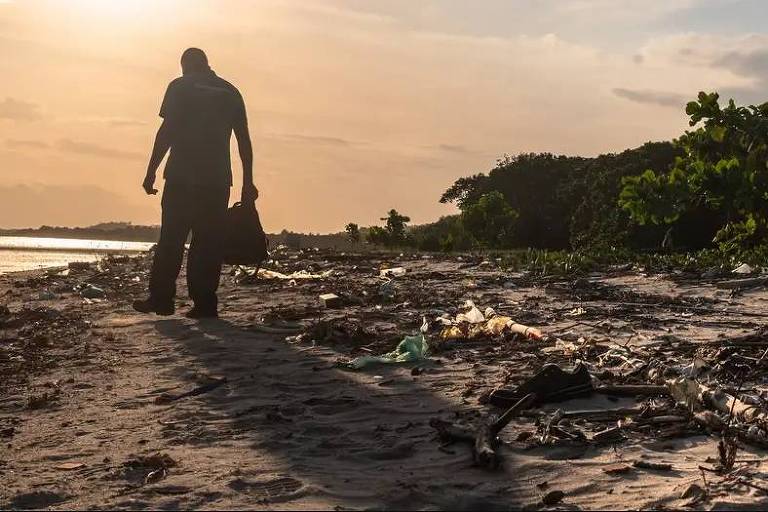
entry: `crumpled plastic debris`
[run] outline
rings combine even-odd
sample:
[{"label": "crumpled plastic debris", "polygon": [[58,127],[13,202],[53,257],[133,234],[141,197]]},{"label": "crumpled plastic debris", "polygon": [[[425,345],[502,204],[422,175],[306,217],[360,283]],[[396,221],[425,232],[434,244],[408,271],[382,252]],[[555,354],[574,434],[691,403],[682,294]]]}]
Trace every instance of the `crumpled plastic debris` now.
[{"label": "crumpled plastic debris", "polygon": [[403,267],[392,267],[394,268],[381,269],[379,275],[381,277],[391,277],[400,276],[406,274],[407,270]]},{"label": "crumpled plastic debris", "polygon": [[609,368],[617,372],[629,370],[636,370],[646,365],[646,360],[636,357],[636,354],[625,347],[613,344],[607,351],[598,357],[595,368]]},{"label": "crumpled plastic debris", "polygon": [[296,271],[292,273],[288,274],[266,269],[258,269],[260,270],[240,267],[235,276],[235,281],[242,284],[260,279],[270,280],[274,279],[285,280],[306,280],[323,279],[333,275],[334,270],[329,270],[319,273],[312,273],[305,270]]},{"label": "crumpled plastic debris", "polygon": [[440,317],[435,320],[445,326],[440,334],[441,340],[471,339],[483,336],[495,337],[507,333],[515,333],[520,334],[527,338],[539,340],[544,338],[541,330],[516,323],[511,317],[497,315],[491,307],[487,308],[483,314],[472,301],[466,301],[465,307],[470,308],[466,312],[458,314],[453,320],[445,316]]},{"label": "crumpled plastic debris", "polygon": [[106,292],[102,289],[94,285],[88,284],[79,292],[81,296],[86,299],[100,299],[106,297]]},{"label": "crumpled plastic debris", "polygon": [[394,351],[380,356],[361,356],[343,365],[350,369],[357,370],[370,366],[378,364],[386,364],[405,363],[419,361],[427,359],[429,355],[429,345],[425,335],[428,325],[425,319],[420,331],[417,335],[411,336],[406,336],[397,346]]},{"label": "crumpled plastic debris", "polygon": [[42,300],[40,301],[49,300],[53,300],[57,298],[55,294],[49,290],[41,290],[35,297],[36,300]]},{"label": "crumpled plastic debris", "polygon": [[750,274],[756,271],[755,270],[752,266],[751,266],[745,263],[744,263],[733,269],[732,273],[737,274]]},{"label": "crumpled plastic debris", "polygon": [[486,321],[486,319],[484,315],[471,301],[467,301],[466,305],[470,308],[467,312],[458,314],[456,317],[455,322],[459,323],[464,322],[475,324],[482,323]]}]

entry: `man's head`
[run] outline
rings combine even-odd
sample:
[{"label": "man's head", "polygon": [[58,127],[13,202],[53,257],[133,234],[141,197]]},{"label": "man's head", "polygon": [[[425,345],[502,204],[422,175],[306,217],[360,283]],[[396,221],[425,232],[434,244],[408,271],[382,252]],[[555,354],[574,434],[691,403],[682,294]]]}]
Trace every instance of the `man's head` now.
[{"label": "man's head", "polygon": [[206,54],[201,50],[197,48],[189,48],[182,53],[181,62],[182,70],[183,74],[208,71],[210,68]]}]

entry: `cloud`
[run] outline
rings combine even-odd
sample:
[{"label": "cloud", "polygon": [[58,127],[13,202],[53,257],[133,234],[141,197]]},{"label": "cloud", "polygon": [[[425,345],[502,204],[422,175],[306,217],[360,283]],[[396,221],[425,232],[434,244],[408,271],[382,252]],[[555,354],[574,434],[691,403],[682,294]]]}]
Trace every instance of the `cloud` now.
[{"label": "cloud", "polygon": [[42,119],[42,115],[40,111],[40,106],[37,104],[7,97],[0,104],[0,119],[8,119],[16,121],[36,121]]},{"label": "cloud", "polygon": [[129,127],[136,127],[145,126],[148,124],[143,121],[132,119],[126,119],[117,118],[113,119],[107,119],[106,121],[109,126],[118,128]]},{"label": "cloud", "polygon": [[22,149],[26,148],[35,149],[47,149],[51,146],[47,142],[34,140],[6,139],[6,146],[12,149]]},{"label": "cloud", "polygon": [[[657,65],[671,65],[689,68],[688,74],[699,77],[699,90],[711,90],[720,92],[721,97],[728,98],[732,97],[741,102],[760,103],[768,100],[768,34],[752,34],[732,36],[691,33],[660,38],[649,43],[642,51],[643,56],[649,61]],[[708,77],[718,73],[727,79],[716,82]]]},{"label": "cloud", "polygon": [[290,133],[286,134],[282,134],[278,136],[279,138],[286,139],[298,142],[310,144],[328,145],[335,146],[349,146],[357,144],[357,143],[345,138],[324,136],[305,135],[301,134]]},{"label": "cloud", "polygon": [[474,151],[462,145],[448,144],[440,144],[435,148],[443,151],[453,153],[458,153],[465,154],[474,153]]},{"label": "cloud", "polygon": [[679,108],[686,104],[686,96],[679,94],[669,92],[646,90],[636,90],[621,88],[614,88],[612,92],[617,96],[637,103],[658,105],[662,106]]},{"label": "cloud", "polygon": [[74,141],[70,139],[63,139],[58,142],[57,147],[62,151],[72,153],[81,154],[113,159],[140,160],[144,158],[142,153],[109,148],[86,142]]}]

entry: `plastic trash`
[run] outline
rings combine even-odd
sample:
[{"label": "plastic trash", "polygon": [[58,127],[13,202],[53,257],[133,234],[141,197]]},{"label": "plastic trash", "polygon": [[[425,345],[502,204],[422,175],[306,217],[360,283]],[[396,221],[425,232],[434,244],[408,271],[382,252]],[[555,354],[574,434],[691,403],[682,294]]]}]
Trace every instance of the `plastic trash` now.
[{"label": "plastic trash", "polygon": [[406,274],[407,270],[403,267],[392,267],[394,268],[381,269],[379,275],[381,277],[390,277],[400,276]]},{"label": "plastic trash", "polygon": [[485,317],[481,311],[475,306],[473,305],[469,311],[465,313],[461,313],[456,316],[456,323],[466,322],[472,324],[476,324],[485,322]]},{"label": "plastic trash", "polygon": [[308,280],[323,279],[332,276],[334,271],[330,270],[319,273],[311,273],[305,270],[298,271],[288,274],[266,269],[260,269],[240,267],[237,271],[234,280],[240,284],[247,284],[252,282],[257,279],[261,279],[270,280],[275,279],[292,281],[303,280]]},{"label": "plastic trash", "polygon": [[303,270],[297,271],[290,274],[286,274],[265,269],[262,269],[257,272],[258,277],[265,279],[281,279],[285,280],[300,279],[321,279],[329,277],[333,274],[333,270],[329,270],[318,274],[314,274]]},{"label": "plastic trash", "polygon": [[388,299],[392,299],[396,296],[396,292],[395,287],[393,281],[388,281],[384,283],[379,287],[379,295],[383,297]]},{"label": "plastic trash", "polygon": [[745,263],[744,263],[733,269],[733,271],[732,272],[736,274],[750,274],[754,272],[755,270],[753,267]]},{"label": "plastic trash", "polygon": [[89,299],[100,299],[106,297],[106,292],[102,289],[93,285],[88,285],[80,291],[80,295],[84,298]]},{"label": "plastic trash", "polygon": [[404,363],[424,360],[428,357],[429,347],[426,338],[422,332],[414,336],[406,336],[398,345],[394,351],[380,356],[361,356],[348,363],[346,366],[352,369],[358,370],[376,364],[383,364]]},{"label": "plastic trash", "polygon": [[472,301],[466,301],[465,306],[471,308],[467,312],[458,314],[454,320],[444,317],[439,317],[435,320],[444,327],[440,334],[441,340],[471,339],[483,336],[493,337],[502,335],[506,332],[520,334],[530,339],[539,340],[543,339],[544,335],[539,329],[516,323],[512,318],[505,316],[497,316],[493,308],[486,308],[485,313],[481,312]]},{"label": "plastic trash", "polygon": [[380,356],[361,356],[344,365],[351,369],[358,370],[370,366],[378,364],[388,364],[405,363],[426,360],[429,354],[429,346],[425,334],[428,328],[428,323],[425,318],[419,333],[413,336],[406,336],[397,346],[394,351]]}]

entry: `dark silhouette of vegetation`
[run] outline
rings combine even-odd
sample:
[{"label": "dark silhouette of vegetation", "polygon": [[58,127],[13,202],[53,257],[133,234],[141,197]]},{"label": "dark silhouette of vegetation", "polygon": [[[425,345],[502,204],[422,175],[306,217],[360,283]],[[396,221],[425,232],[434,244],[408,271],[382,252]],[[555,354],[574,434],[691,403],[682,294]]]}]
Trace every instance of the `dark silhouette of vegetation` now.
[{"label": "dark silhouette of vegetation", "polygon": [[732,100],[725,109],[720,107],[717,94],[701,93],[697,101],[688,104],[686,111],[691,118],[691,126],[704,125],[672,142],[649,142],[638,148],[591,158],[529,153],[503,157],[487,174],[481,173],[458,179],[441,197],[441,202],[455,204],[462,213],[442,218],[434,223],[411,228],[393,244],[390,225],[370,228],[368,239],[370,243],[393,246],[406,244],[424,251],[527,248],[553,250],[606,250],[613,251],[662,250],[667,253],[711,249],[717,241],[719,251],[737,251],[762,246],[768,230],[768,105],[737,107]]},{"label": "dark silhouette of vegetation", "polygon": [[353,243],[359,243],[361,240],[361,234],[360,229],[358,225],[354,223],[349,223],[345,228],[349,241]]},{"label": "dark silhouette of vegetation", "polygon": [[387,217],[379,219],[386,222],[384,227],[373,226],[368,228],[367,241],[372,244],[381,245],[388,247],[399,247],[407,245],[409,241],[406,230],[407,224],[410,220],[410,217],[399,214],[394,208],[388,212]]}]

